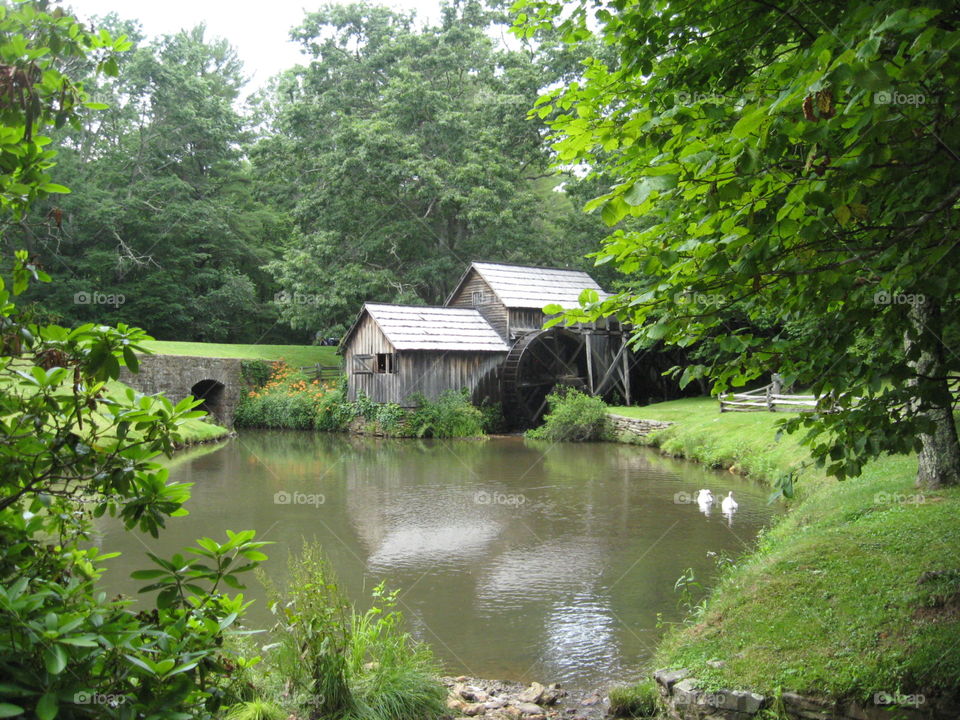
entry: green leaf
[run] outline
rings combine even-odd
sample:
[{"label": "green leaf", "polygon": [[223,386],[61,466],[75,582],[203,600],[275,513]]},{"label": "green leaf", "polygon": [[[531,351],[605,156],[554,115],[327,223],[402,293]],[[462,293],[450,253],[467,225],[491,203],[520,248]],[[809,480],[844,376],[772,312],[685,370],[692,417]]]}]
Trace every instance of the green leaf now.
[{"label": "green leaf", "polygon": [[767,116],[765,108],[761,108],[741,117],[732,129],[732,136],[739,138],[743,138],[750,134],[757,129]]},{"label": "green leaf", "polygon": [[43,655],[45,667],[50,674],[54,675],[58,675],[65,669],[68,659],[68,655],[65,649],[61,645],[53,644],[45,650]]},{"label": "green leaf", "polygon": [[130,574],[130,577],[134,579],[152,579],[169,575],[169,574],[166,570],[156,569],[145,569],[135,571]]},{"label": "green leaf", "polygon": [[139,361],[135,352],[128,346],[124,346],[122,351],[124,360],[126,365],[133,373],[137,373],[139,368]]},{"label": "green leaf", "polygon": [[625,201],[621,197],[617,196],[609,200],[603,207],[601,211],[601,218],[603,222],[610,226],[617,224],[627,213],[629,208]]},{"label": "green leaf", "polygon": [[39,700],[36,707],[36,713],[39,720],[53,720],[57,717],[59,709],[59,702],[56,693],[52,692],[47,692]]},{"label": "green leaf", "polygon": [[23,714],[26,712],[22,707],[10,703],[0,702],[0,718],[6,718],[15,717]]},{"label": "green leaf", "polygon": [[[577,301],[583,306],[598,302],[600,298],[598,293],[595,289],[589,288],[585,288],[580,294]],[[246,555],[250,560],[257,559],[250,555]],[[266,559],[265,555],[262,559]]]}]

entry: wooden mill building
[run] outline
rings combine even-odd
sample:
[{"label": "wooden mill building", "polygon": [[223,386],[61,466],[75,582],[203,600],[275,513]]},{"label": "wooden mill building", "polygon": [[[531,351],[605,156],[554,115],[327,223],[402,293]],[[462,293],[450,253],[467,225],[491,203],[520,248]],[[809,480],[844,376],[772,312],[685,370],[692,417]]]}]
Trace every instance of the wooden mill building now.
[{"label": "wooden mill building", "polygon": [[506,417],[518,426],[535,424],[545,411],[547,394],[557,386],[571,386],[606,398],[616,394],[621,402],[631,403],[630,354],[624,332],[615,319],[604,319],[588,325],[542,329],[548,317],[542,308],[553,303],[564,308],[577,307],[580,294],[587,288],[607,296],[597,283],[584,271],[475,262],[468,268],[442,307],[408,306],[366,303],[341,342],[340,351],[345,356],[349,399],[354,400],[362,393],[375,402],[413,406],[418,393],[433,400],[446,390],[467,390],[474,403],[502,402]]}]

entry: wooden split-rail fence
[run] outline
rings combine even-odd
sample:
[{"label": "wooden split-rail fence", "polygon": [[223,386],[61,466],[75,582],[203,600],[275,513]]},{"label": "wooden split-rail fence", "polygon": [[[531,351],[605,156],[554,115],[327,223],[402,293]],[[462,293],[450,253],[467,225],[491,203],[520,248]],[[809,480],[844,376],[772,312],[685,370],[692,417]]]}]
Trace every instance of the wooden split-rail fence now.
[{"label": "wooden split-rail fence", "polygon": [[343,370],[341,366],[337,365],[325,365],[318,363],[314,365],[304,366],[299,368],[310,377],[319,381],[335,381],[343,374]]},{"label": "wooden split-rail fence", "polygon": [[779,391],[782,389],[778,383],[773,383],[757,389],[739,393],[728,393],[720,396],[720,412],[739,412],[762,411],[776,412],[780,411],[791,412],[811,412],[817,409],[818,399],[815,395],[785,394]]}]

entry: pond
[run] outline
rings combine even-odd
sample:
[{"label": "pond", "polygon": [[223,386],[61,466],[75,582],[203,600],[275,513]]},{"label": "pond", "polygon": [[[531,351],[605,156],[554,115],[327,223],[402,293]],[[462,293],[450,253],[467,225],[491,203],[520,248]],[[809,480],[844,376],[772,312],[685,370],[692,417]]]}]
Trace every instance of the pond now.
[{"label": "pond", "polygon": [[[113,520],[99,520],[103,548],[124,553],[110,562],[106,590],[132,592],[139,585],[128,578],[132,570],[149,566],[146,549],[167,557],[205,534],[222,541],[226,530],[256,529],[259,539],[272,541],[265,570],[276,582],[284,583],[287,556],[307,541],[321,542],[350,598],[363,608],[371,588],[382,580],[401,591],[401,606],[414,634],[429,643],[449,673],[521,681],[558,682],[577,692],[638,677],[661,632],[657,624],[682,618],[674,583],[687,568],[707,582],[716,572],[718,558],[740,555],[779,509],[767,503],[768,490],[731,473],[711,471],[689,462],[668,460],[644,448],[614,444],[548,444],[511,437],[449,441],[390,440],[289,432],[247,431],[221,446],[196,448],[170,460],[171,479],[194,483],[187,517],[172,519],[159,540],[123,531]],[[699,488],[710,488],[718,498],[733,490],[740,507],[732,517],[723,516],[717,504],[708,516],[691,498]],[[247,596],[257,598],[248,619],[252,626],[268,627],[271,621],[258,582],[249,575]]]}]

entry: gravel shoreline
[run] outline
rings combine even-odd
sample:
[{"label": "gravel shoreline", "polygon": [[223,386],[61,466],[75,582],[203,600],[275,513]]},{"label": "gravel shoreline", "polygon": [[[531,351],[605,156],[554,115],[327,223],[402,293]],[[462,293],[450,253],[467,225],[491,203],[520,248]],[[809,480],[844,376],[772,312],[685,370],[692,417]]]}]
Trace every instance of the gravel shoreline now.
[{"label": "gravel shoreline", "polygon": [[457,676],[440,678],[448,690],[447,704],[448,712],[447,717],[456,720],[470,720],[477,717],[486,720],[600,720],[606,716],[609,703],[601,689],[581,694],[570,694],[557,683],[545,685],[535,682],[528,684]]}]

